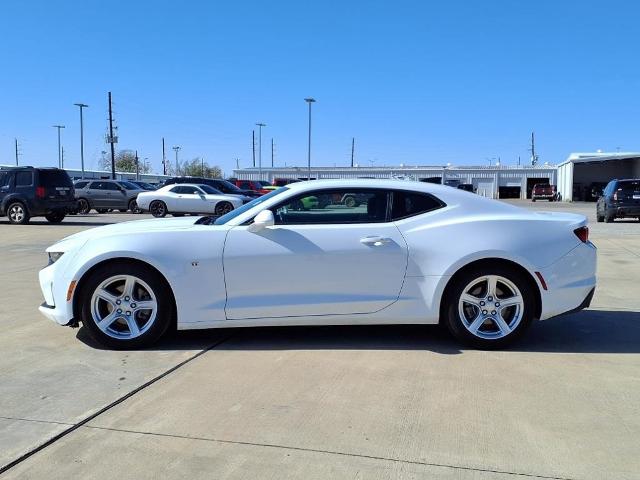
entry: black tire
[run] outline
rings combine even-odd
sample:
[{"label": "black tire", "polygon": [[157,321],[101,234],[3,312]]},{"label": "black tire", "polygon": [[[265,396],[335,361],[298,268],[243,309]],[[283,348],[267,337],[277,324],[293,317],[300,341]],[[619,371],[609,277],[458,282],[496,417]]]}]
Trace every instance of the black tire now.
[{"label": "black tire", "polygon": [[81,198],[79,198],[77,204],[77,210],[78,214],[87,214],[91,211],[91,206],[87,199]]},{"label": "black tire", "polygon": [[536,202],[536,198],[532,198],[532,202]]},{"label": "black tire", "polygon": [[233,205],[229,202],[224,201],[217,204],[216,205],[215,210],[215,214],[219,216],[223,215],[230,212],[234,209]]},{"label": "black tire", "polygon": [[125,213],[129,210],[125,209],[118,209],[118,211],[122,213]]},{"label": "black tire", "polygon": [[[80,319],[90,335],[95,341],[106,347],[114,349],[131,349],[148,347],[157,341],[166,332],[174,317],[175,307],[172,293],[165,279],[156,271],[152,268],[143,264],[123,262],[113,262],[105,265],[92,272],[82,283],[77,293],[79,302]],[[102,283],[111,278],[120,275],[134,276],[148,285],[156,299],[157,309],[155,318],[148,327],[143,320],[135,320],[143,332],[135,338],[116,338],[102,331],[97,325],[92,314],[92,298],[94,293]],[[123,319],[118,319],[112,325],[119,327],[126,324]],[[140,301],[134,292],[130,301]],[[134,311],[134,318],[141,316]],[[123,296],[120,301],[125,305]],[[130,308],[130,302],[126,308]]]},{"label": "black tire", "polygon": [[67,214],[63,211],[54,211],[56,212],[52,212],[49,214],[45,215],[46,220],[51,223],[57,224],[62,222],[66,215]]},{"label": "black tire", "polygon": [[184,213],[172,213],[172,216],[175,217],[182,217],[186,214]]},{"label": "black tire", "polygon": [[615,217],[616,216],[610,215],[605,213],[604,218],[605,223],[612,223],[614,221]]},{"label": "black tire", "polygon": [[604,216],[599,214],[600,213],[596,213],[596,220],[599,224],[600,223],[604,221]]},{"label": "black tire", "polygon": [[158,200],[155,200],[150,203],[149,208],[150,212],[154,217],[158,218],[162,218],[166,216],[168,212],[166,204],[162,201]]},{"label": "black tire", "polygon": [[[534,318],[536,295],[533,282],[522,273],[507,266],[497,265],[495,266],[481,266],[469,268],[455,275],[447,289],[447,297],[443,298],[442,319],[453,336],[462,342],[475,348],[484,349],[496,349],[503,348],[520,338],[532,322]],[[507,290],[511,287],[498,281],[498,287],[501,291],[501,295],[494,298],[490,296],[484,299],[487,310],[479,310],[483,307],[464,304],[464,308],[471,313],[470,317],[474,317],[477,309],[476,319],[480,317],[482,311],[487,312],[486,320],[481,322],[477,335],[471,332],[462,319],[459,305],[465,288],[477,279],[479,287],[472,288],[482,288],[482,282],[481,278],[489,275],[501,277],[514,285],[520,292],[523,304],[519,307],[507,307],[505,323],[514,328],[509,333],[502,336],[490,337],[494,334],[500,335],[497,322],[490,317],[496,317],[496,311],[504,311],[494,302],[501,299],[503,294],[502,289]]]},{"label": "black tire", "polygon": [[343,202],[346,207],[350,208],[354,208],[357,206],[357,202],[354,196],[348,196],[346,197],[345,197]]},{"label": "black tire", "polygon": [[129,201],[128,208],[132,213],[137,214],[142,213],[142,210],[139,208],[138,207],[136,199],[133,199]]},{"label": "black tire", "polygon": [[108,209],[104,208],[97,208],[95,209],[97,213],[102,214],[108,213]]},{"label": "black tire", "polygon": [[19,201],[14,201],[9,203],[6,211],[6,215],[8,218],[10,223],[19,225],[23,225],[28,223],[30,219],[30,214],[25,204]]}]

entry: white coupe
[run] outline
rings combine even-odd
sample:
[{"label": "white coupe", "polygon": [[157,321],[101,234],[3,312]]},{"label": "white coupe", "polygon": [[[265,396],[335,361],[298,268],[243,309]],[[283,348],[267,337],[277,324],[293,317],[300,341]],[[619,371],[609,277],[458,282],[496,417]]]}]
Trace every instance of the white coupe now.
[{"label": "white coupe", "polygon": [[[105,226],[72,235],[48,248],[49,265],[40,272],[40,282],[45,301],[39,311],[59,324],[76,326],[80,321],[94,338],[110,348],[136,348],[156,342],[174,321],[178,329],[191,329],[285,325],[405,324],[445,324],[456,338],[478,348],[500,348],[517,339],[535,319],[545,319],[588,306],[595,290],[596,248],[589,242],[585,216],[566,213],[537,213],[446,186],[394,180],[319,180],[291,184],[256,199],[219,218],[210,217],[142,220]],[[342,202],[348,195],[357,198],[358,202]]]},{"label": "white coupe", "polygon": [[207,185],[193,184],[172,184],[153,191],[147,191],[139,194],[137,198],[137,205],[140,209],[149,211],[155,217],[163,217],[170,213],[177,216],[187,213],[194,213],[223,215],[242,205],[243,201],[239,197],[224,194],[214,188]]}]

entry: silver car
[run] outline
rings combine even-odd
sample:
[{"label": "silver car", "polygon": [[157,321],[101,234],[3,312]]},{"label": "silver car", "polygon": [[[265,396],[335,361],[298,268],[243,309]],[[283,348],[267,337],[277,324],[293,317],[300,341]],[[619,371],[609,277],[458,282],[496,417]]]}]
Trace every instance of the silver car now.
[{"label": "silver car", "polygon": [[94,209],[99,213],[105,213],[110,210],[118,210],[122,212],[130,211],[134,213],[140,213],[136,200],[138,194],[144,192],[141,188],[134,184],[126,181],[106,180],[82,180],[75,183],[75,195],[78,202],[78,213],[85,214]]}]

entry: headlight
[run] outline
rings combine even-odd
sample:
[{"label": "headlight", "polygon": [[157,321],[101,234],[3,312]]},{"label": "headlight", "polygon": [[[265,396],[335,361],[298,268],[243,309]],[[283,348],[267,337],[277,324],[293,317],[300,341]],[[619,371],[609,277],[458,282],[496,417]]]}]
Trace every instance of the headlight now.
[{"label": "headlight", "polygon": [[51,265],[57,261],[64,253],[65,252],[48,252],[49,265]]}]

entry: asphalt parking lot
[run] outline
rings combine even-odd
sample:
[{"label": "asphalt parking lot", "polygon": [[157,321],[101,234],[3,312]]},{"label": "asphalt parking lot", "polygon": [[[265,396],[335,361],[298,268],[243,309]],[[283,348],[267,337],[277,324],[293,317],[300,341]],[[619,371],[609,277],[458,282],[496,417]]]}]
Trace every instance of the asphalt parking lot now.
[{"label": "asphalt parking lot", "polygon": [[119,352],[104,350],[91,343],[83,329],[62,328],[46,320],[36,310],[42,301],[36,273],[47,262],[43,249],[60,238],[96,225],[148,217],[144,215],[116,214],[69,217],[57,227],[36,219],[28,226],[13,226],[0,217],[3,280],[0,302],[0,467],[14,465],[2,475],[7,478],[190,478],[277,479],[380,478],[505,479],[509,478],[640,479],[640,222],[633,220],[595,224],[595,205],[513,201],[533,209],[573,211],[590,215],[591,239],[599,247],[598,287],[590,310],[534,324],[523,342],[508,351],[487,352],[462,349],[438,326],[276,328],[173,332],[152,350]]}]

